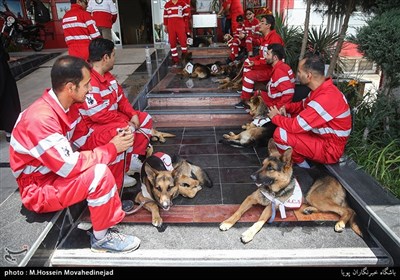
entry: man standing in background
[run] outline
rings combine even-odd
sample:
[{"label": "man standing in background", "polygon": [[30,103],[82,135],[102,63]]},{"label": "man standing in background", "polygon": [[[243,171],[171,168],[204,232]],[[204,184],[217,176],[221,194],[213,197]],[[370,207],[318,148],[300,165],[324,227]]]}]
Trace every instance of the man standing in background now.
[{"label": "man standing in background", "polygon": [[90,14],[86,10],[88,4],[87,0],[70,0],[71,4],[71,7],[69,11],[67,11],[63,18],[62,22],[62,26],[64,33],[65,40],[68,47],[69,55],[81,58],[87,61],[89,56],[89,45],[91,40],[97,38],[101,36],[96,26],[95,22],[92,18]]},{"label": "man standing in background", "polygon": [[164,9],[164,13],[163,17],[165,29],[165,31],[168,35],[169,42],[171,46],[171,51],[173,63],[175,67],[178,66],[179,60],[177,48],[178,40],[181,46],[182,55],[187,53],[187,33],[189,33],[189,24],[190,6],[183,0],[170,0],[165,4]]},{"label": "man standing in background", "polygon": [[107,39],[112,40],[112,36],[111,29],[117,18],[117,10],[115,5],[112,0],[89,0],[87,11],[92,14],[92,16],[96,23],[97,28],[98,27],[103,38]]}]

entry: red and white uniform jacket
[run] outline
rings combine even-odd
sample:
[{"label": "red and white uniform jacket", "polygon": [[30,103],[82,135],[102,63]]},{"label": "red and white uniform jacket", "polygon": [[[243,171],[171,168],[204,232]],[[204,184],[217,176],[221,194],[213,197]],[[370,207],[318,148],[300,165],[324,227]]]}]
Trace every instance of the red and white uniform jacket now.
[{"label": "red and white uniform jacket", "polygon": [[182,0],[177,0],[179,1],[175,4],[171,1],[169,1],[165,4],[164,9],[163,20],[164,24],[168,29],[168,31],[172,25],[176,28],[180,27],[184,27],[184,31],[187,33],[190,32],[189,27],[190,5],[187,4],[186,1]]},{"label": "red and white uniform jacket", "polygon": [[95,124],[103,125],[109,123],[115,123],[117,119],[126,121],[126,126],[133,116],[138,114],[138,112],[134,110],[126,97],[122,88],[117,82],[114,77],[109,71],[102,76],[93,69],[91,71],[91,81],[92,89],[86,96],[86,102],[79,104],[80,111],[89,127],[93,126]]},{"label": "red and white uniform jacket", "polygon": [[72,4],[70,10],[66,12],[63,18],[62,22],[62,26],[64,33],[65,40],[70,52],[70,55],[74,55],[82,58],[86,60],[88,57],[88,48],[91,40],[97,38],[101,36],[96,26],[95,22],[92,18],[90,14],[83,9],[80,5],[76,4]]},{"label": "red and white uniform jacket", "polygon": [[[337,146],[344,147],[350,135],[352,124],[351,113],[350,108],[345,97],[333,83],[331,78],[327,78],[323,84],[315,90],[310,92],[307,98],[300,102],[290,103],[285,105],[286,111],[291,114],[292,118],[289,118],[278,115],[274,116],[272,120],[273,123],[291,133],[303,133],[310,131],[318,135],[326,141],[331,141]],[[292,116],[297,115],[296,117]]]},{"label": "red and white uniform jacket", "polygon": [[[79,104],[73,104],[79,108],[79,111],[88,127],[90,136],[86,146],[84,148],[92,149],[92,148],[109,142],[117,133],[117,129],[122,128],[126,128],[134,115],[137,115],[140,123],[140,133],[135,131],[135,138],[133,147],[126,150],[130,155],[135,154],[144,155],[151,136],[152,122],[151,116],[147,113],[134,110],[132,106],[126,97],[122,88],[116,81],[114,76],[109,71],[102,76],[93,69],[91,71],[91,80],[92,90],[86,96],[86,102]],[[77,144],[82,145],[88,133],[84,129],[74,131],[74,142],[81,141]],[[116,160],[113,164],[123,160],[123,154],[119,154]],[[130,158],[126,163],[130,164]]]},{"label": "red and white uniform jacket", "polygon": [[266,87],[266,91],[261,91],[261,95],[263,99],[265,104],[269,107],[274,105],[279,108],[286,104],[290,103],[293,98],[295,86],[295,79],[294,74],[290,66],[285,63],[279,60],[272,69],[271,77]]},{"label": "red and white uniform jacket", "polygon": [[92,150],[77,152],[72,148],[69,137],[71,131],[76,123],[76,120],[71,117],[68,111],[65,111],[52,90],[46,90],[41,98],[37,100],[27,109],[21,113],[13,131],[13,137],[10,146],[10,164],[13,174],[16,178],[24,205],[29,209],[38,212],[42,212],[42,201],[36,196],[37,190],[41,185],[53,178],[61,177],[66,178],[74,178],[88,169],[98,164],[108,164],[116,158],[117,152],[114,144],[110,143],[96,148]]},{"label": "red and white uniform jacket", "polygon": [[247,36],[252,35],[259,30],[259,23],[260,23],[258,19],[256,18],[255,18],[251,21],[247,20],[244,20],[244,29],[246,33]]},{"label": "red and white uniform jacket", "polygon": [[117,10],[115,5],[112,0],[103,0],[99,1],[95,0],[89,0],[87,11],[92,14],[94,20],[95,20],[97,27],[111,28],[113,23],[116,21],[117,17]]},{"label": "red and white uniform jacket", "polygon": [[[250,60],[254,62],[254,66],[260,65],[261,64],[265,64],[265,55],[268,50],[267,48],[269,44],[280,44],[284,47],[284,43],[282,39],[279,34],[277,34],[275,30],[271,30],[267,35],[261,38],[255,40],[259,40],[259,42],[254,42],[252,43],[260,46],[259,55],[255,57],[250,59]],[[245,62],[245,68],[246,66],[246,60]]]}]

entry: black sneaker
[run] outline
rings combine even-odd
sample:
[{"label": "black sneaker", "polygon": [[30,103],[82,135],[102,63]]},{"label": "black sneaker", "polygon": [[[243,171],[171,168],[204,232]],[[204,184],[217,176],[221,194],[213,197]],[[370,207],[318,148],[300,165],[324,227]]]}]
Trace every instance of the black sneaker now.
[{"label": "black sneaker", "polygon": [[240,109],[244,109],[248,107],[247,104],[246,105],[242,99],[239,103],[235,104],[235,108]]}]

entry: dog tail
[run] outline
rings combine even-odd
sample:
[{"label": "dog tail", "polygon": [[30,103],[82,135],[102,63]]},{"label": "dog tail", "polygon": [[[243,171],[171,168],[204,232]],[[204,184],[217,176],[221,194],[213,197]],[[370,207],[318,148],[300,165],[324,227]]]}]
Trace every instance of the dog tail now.
[{"label": "dog tail", "polygon": [[204,186],[210,188],[213,186],[213,183],[208,174],[205,170],[198,166],[192,164],[192,176],[193,176],[198,180],[199,180],[201,186]]},{"label": "dog tail", "polygon": [[354,212],[349,221],[349,224],[352,229],[355,233],[361,237],[363,237],[362,231],[361,230],[359,226],[356,221],[356,216],[355,212]]}]

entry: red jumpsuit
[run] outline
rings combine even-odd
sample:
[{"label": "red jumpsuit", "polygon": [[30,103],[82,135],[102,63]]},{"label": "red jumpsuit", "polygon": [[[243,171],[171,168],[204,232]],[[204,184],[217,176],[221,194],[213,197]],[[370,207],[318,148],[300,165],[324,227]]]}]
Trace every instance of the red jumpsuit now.
[{"label": "red jumpsuit", "polygon": [[233,0],[231,1],[230,12],[232,20],[231,31],[233,35],[235,33],[238,26],[238,24],[236,20],[237,16],[242,15],[244,14],[243,9],[241,2],[241,0]]},{"label": "red jumpsuit", "polygon": [[112,0],[103,0],[99,3],[94,0],[90,0],[87,9],[88,12],[92,14],[94,20],[95,20],[97,27],[110,28],[112,28],[113,22],[114,24],[117,18],[117,10],[115,5]]},{"label": "red jumpsuit", "polygon": [[76,4],[71,4],[71,9],[66,12],[62,20],[62,26],[64,33],[65,40],[68,47],[69,55],[79,57],[87,61],[89,56],[89,45],[91,40],[97,38],[101,36],[98,30],[94,21],[89,13],[83,9],[80,5]]},{"label": "red jumpsuit", "polygon": [[246,48],[248,52],[253,52],[253,47],[258,45],[260,42],[260,40],[256,40],[260,37],[256,32],[258,31],[259,27],[259,20],[256,18],[254,18],[250,23],[250,21],[246,19],[244,22],[245,29],[246,33]]},{"label": "red jumpsuit", "polygon": [[[260,51],[258,56],[252,58],[246,59],[244,66],[243,74],[242,87],[241,99],[246,101],[250,99],[253,94],[254,84],[256,82],[265,82],[269,80],[271,76],[272,67],[266,64],[265,60],[264,55],[268,50],[267,49],[268,45],[276,43],[284,45],[282,38],[277,34],[275,30],[271,30],[267,35],[260,39],[255,40],[261,40],[255,44],[260,45]],[[254,62],[254,65],[250,67],[249,64],[250,61]]]},{"label": "red jumpsuit", "polygon": [[261,91],[261,95],[265,104],[269,107],[274,105],[278,108],[282,107],[282,106],[291,102],[293,98],[295,86],[295,79],[294,74],[290,66],[282,61],[278,61],[272,68],[271,77],[266,87],[267,91]]},{"label": "red jumpsuit", "polygon": [[[93,69],[91,71],[91,80],[92,90],[86,96],[86,102],[77,105],[81,114],[89,128],[93,131],[83,148],[90,149],[109,142],[117,133],[117,129],[127,127],[133,115],[137,115],[140,123],[140,129],[135,131],[133,148],[127,149],[126,168],[127,172],[133,155],[145,155],[151,135],[152,125],[152,118],[148,113],[134,110],[126,97],[122,88],[117,82],[112,74],[108,71],[103,77]],[[123,154],[117,160],[123,160]]]},{"label": "red jumpsuit", "polygon": [[286,117],[279,115],[273,116],[272,121],[277,127],[274,133],[273,137],[280,151],[286,150],[288,147],[292,147],[293,151],[292,158],[295,163],[302,163],[306,158],[320,163],[329,164],[336,163],[343,154],[346,144],[351,132],[352,122],[350,108],[345,97],[333,83],[331,78],[327,78],[324,83],[315,90],[310,92],[309,96],[305,100],[285,105],[286,111],[291,114],[291,117]]},{"label": "red jumpsuit", "polygon": [[29,210],[39,213],[51,212],[63,209],[86,199],[88,203],[93,229],[97,231],[103,230],[113,226],[121,221],[125,215],[121,208],[121,204],[115,180],[107,165],[116,159],[117,152],[115,146],[111,143],[86,151],[74,152],[67,133],[73,128],[75,122],[61,106],[54,92],[50,90],[44,93],[42,97],[37,100],[21,114],[12,133],[12,139],[10,145],[10,166],[18,184],[23,205]]},{"label": "red jumpsuit", "polygon": [[184,0],[178,0],[175,5],[171,0],[165,4],[164,9],[164,14],[163,18],[164,22],[164,26],[167,27],[169,41],[171,46],[171,53],[173,61],[175,64],[179,62],[177,47],[177,40],[178,38],[181,48],[183,54],[187,52],[187,34],[189,31],[189,25],[190,5],[187,5]]}]

